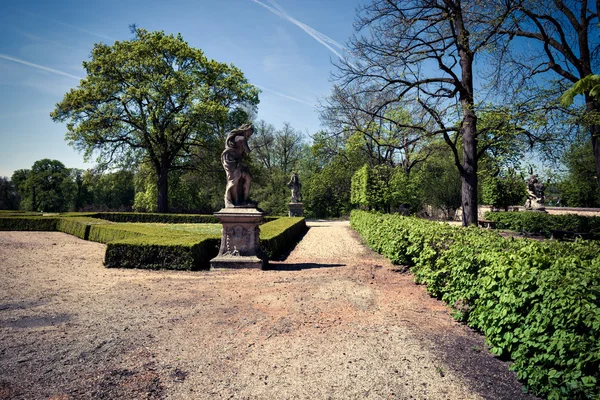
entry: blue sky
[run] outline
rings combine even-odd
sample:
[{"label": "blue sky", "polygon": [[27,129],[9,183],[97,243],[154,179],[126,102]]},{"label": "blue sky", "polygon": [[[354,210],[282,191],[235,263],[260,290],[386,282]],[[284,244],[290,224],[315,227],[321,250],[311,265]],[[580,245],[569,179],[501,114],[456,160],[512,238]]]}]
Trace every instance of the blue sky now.
[{"label": "blue sky", "polygon": [[262,89],[258,117],[279,127],[286,121],[306,134],[314,134],[320,126],[315,107],[318,99],[327,95],[331,89],[330,74],[337,53],[343,52],[338,45],[343,45],[351,35],[357,0],[231,0],[117,1],[87,2],[68,0],[0,0],[0,176],[11,176],[14,170],[30,168],[35,161],[44,158],[58,159],[68,167],[89,168],[94,164],[84,164],[82,157],[64,141],[65,125],[51,121],[49,114],[67,91],[78,84],[77,78],[85,75],[80,63],[88,58],[94,43],[107,43],[132,38],[128,25],[134,23],[147,30],[162,30],[168,33],[180,33],[191,46],[202,49],[207,56],[221,62],[232,63],[241,69],[250,81]]}]

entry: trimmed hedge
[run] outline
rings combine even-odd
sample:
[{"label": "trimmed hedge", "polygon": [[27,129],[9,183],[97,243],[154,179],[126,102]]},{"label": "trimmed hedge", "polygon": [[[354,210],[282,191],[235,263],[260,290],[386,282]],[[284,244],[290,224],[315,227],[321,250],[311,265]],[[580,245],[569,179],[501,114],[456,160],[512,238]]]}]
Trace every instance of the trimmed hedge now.
[{"label": "trimmed hedge", "polygon": [[395,263],[404,263],[410,265],[417,282],[426,284],[428,291],[453,307],[455,317],[484,333],[493,353],[513,361],[511,367],[528,387],[538,395],[553,399],[600,399],[600,253],[600,245],[594,242],[580,241],[573,243],[504,238],[495,232],[476,228],[452,227],[446,224],[393,215],[383,215],[353,210],[351,217],[351,226],[360,233],[371,248],[383,254]]},{"label": "trimmed hedge", "polygon": [[220,239],[212,237],[176,237],[169,241],[164,237],[157,237],[140,236],[108,242],[104,261],[106,268],[134,268],[157,269],[192,270],[209,269],[209,261],[217,255]]},{"label": "trimmed hedge", "polygon": [[93,217],[115,222],[129,222],[152,223],[169,223],[173,224],[184,223],[219,223],[219,219],[212,215],[190,214],[172,214],[150,213],[130,213],[105,212],[101,213],[96,213]]},{"label": "trimmed hedge", "polygon": [[549,237],[552,235],[552,231],[568,231],[580,233],[587,233],[594,232],[600,234],[600,217],[594,217],[571,214],[559,215],[552,215],[540,212],[524,211],[519,212],[487,212],[484,218],[496,222],[496,226],[500,229],[507,229],[519,232],[523,232],[539,234]]},{"label": "trimmed hedge", "polygon": [[[173,218],[179,221],[178,229],[173,229],[172,225],[157,226],[156,224],[130,223],[116,223],[103,219],[91,218],[91,216],[102,215],[127,215],[136,214],[135,218],[143,214],[129,213],[70,213],[57,217],[0,217],[0,230],[24,230],[59,231],[71,234],[83,239],[107,244],[105,259],[105,266],[110,267],[158,269],[162,268],[188,270],[209,269],[209,261],[217,255],[220,242],[220,234],[198,232],[195,227],[187,228],[183,223],[184,219]],[[307,229],[304,218],[283,217],[279,218],[269,217],[270,222],[261,225],[261,242],[263,251],[271,258],[280,254],[292,246]],[[197,219],[215,223],[218,219],[211,216],[191,215]],[[169,214],[153,214],[160,216]]]},{"label": "trimmed hedge", "polygon": [[0,231],[56,231],[59,218],[54,217],[16,216],[11,216],[5,217],[3,214],[0,218]]},{"label": "trimmed hedge", "polygon": [[260,230],[261,250],[271,259],[280,255],[287,250],[290,249],[307,230],[305,219],[302,217],[283,217],[266,223],[260,226]]}]

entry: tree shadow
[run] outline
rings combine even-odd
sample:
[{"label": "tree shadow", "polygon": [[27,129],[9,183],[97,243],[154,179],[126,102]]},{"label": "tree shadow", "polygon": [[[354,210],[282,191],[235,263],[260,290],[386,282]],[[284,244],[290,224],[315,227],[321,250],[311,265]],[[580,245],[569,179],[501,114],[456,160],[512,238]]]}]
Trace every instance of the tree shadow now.
[{"label": "tree shadow", "polygon": [[309,263],[288,263],[290,264],[282,263],[270,263],[267,269],[277,271],[298,271],[306,269],[324,268],[328,268],[341,267],[345,266],[347,264],[331,264]]}]

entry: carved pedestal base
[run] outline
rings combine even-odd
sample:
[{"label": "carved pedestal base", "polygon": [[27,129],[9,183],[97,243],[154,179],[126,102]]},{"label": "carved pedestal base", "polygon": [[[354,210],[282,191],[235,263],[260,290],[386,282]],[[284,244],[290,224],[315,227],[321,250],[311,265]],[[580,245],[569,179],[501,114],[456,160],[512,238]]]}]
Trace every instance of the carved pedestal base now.
[{"label": "carved pedestal base", "polygon": [[266,268],[268,263],[268,258],[260,251],[259,226],[264,214],[255,208],[243,208],[233,207],[222,209],[214,214],[219,219],[222,224],[222,236],[220,249],[218,255],[210,261],[211,269],[218,268]]},{"label": "carved pedestal base", "polygon": [[290,202],[289,204],[288,202],[289,210],[289,214],[287,214],[291,217],[302,217],[303,215],[303,203]]}]

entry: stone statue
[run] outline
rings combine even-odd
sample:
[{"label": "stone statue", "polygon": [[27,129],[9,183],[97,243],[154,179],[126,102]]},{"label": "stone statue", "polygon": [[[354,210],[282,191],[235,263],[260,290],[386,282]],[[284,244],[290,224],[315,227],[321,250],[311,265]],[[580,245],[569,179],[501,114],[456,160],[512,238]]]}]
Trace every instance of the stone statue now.
[{"label": "stone statue", "polygon": [[291,189],[291,202],[293,203],[297,203],[302,202],[302,198],[301,189],[302,186],[296,173],[297,172],[292,172],[292,175],[290,180],[287,186]]},{"label": "stone statue", "polygon": [[243,206],[254,205],[249,198],[249,191],[252,178],[247,166],[243,162],[243,156],[251,152],[248,144],[248,140],[253,133],[253,128],[252,124],[245,124],[228,133],[226,140],[225,149],[221,156],[221,161],[226,173],[227,179],[225,194],[225,208],[231,208],[237,206]]},{"label": "stone statue", "polygon": [[527,193],[527,199],[525,204],[525,208],[529,210],[536,210],[543,211],[545,208],[544,204],[545,198],[545,193],[546,185],[539,181],[536,174],[531,173],[530,177],[528,178],[526,187]]}]

